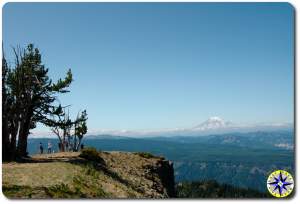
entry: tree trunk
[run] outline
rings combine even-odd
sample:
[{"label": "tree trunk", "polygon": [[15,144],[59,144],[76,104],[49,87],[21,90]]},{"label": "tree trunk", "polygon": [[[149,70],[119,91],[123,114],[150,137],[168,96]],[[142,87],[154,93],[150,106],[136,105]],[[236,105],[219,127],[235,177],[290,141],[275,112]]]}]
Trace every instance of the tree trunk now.
[{"label": "tree trunk", "polygon": [[59,137],[61,136],[58,136],[60,145],[59,147],[59,151],[62,152],[63,150],[63,143],[61,138]]},{"label": "tree trunk", "polygon": [[74,148],[73,147],[74,151],[77,151],[77,137],[78,136],[74,135],[74,146],[73,144]]},{"label": "tree trunk", "polygon": [[31,117],[26,117],[26,118],[23,124],[20,129],[18,141],[18,156],[22,157],[27,156],[27,141],[29,133]]},{"label": "tree trunk", "polygon": [[[9,123],[8,118],[9,120],[9,114],[7,110],[8,109],[7,105],[7,101],[5,85],[5,81],[3,75],[5,73],[2,73],[2,155],[3,161],[7,161],[11,160],[10,145],[9,134],[10,136],[9,127]],[[5,71],[2,67],[2,72]]]},{"label": "tree trunk", "polygon": [[15,124],[18,122],[14,122],[12,119],[11,124],[12,126],[10,132],[10,137],[11,135],[10,142],[10,151],[11,157],[14,161],[16,158],[16,141],[18,130],[19,127]]},{"label": "tree trunk", "polygon": [[78,136],[78,144],[76,148],[76,151],[79,151],[79,148],[82,140],[82,136],[80,139]]},{"label": "tree trunk", "polygon": [[2,116],[2,139],[3,137],[2,142],[2,149],[3,161],[7,161],[11,160],[10,145],[9,137],[8,124],[7,118]]}]

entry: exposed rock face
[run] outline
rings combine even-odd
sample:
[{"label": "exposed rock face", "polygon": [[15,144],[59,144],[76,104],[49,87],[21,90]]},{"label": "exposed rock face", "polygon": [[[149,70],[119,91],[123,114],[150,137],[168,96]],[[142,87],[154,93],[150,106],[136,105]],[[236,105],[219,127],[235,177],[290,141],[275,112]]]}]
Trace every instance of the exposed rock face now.
[{"label": "exposed rock face", "polygon": [[167,197],[175,197],[175,190],[174,185],[175,187],[174,174],[173,163],[167,160],[158,160],[156,164],[147,166],[146,167],[148,170],[148,174],[146,177],[154,182],[153,188],[158,192],[166,196]]},{"label": "exposed rock face", "polygon": [[159,173],[159,177],[161,178],[162,184],[165,188],[167,192],[167,194],[171,197],[175,197],[175,190],[174,186],[175,186],[174,172],[173,163],[167,160],[163,160],[161,163],[161,167]]},{"label": "exposed rock face", "polygon": [[157,157],[147,154],[120,152],[102,152],[98,154],[104,161],[100,164],[92,165],[87,159],[79,157],[79,153],[60,153],[33,157],[31,161],[26,163],[11,163],[3,164],[3,191],[6,196],[10,198],[164,198],[175,197],[174,172],[172,163],[160,157]]}]

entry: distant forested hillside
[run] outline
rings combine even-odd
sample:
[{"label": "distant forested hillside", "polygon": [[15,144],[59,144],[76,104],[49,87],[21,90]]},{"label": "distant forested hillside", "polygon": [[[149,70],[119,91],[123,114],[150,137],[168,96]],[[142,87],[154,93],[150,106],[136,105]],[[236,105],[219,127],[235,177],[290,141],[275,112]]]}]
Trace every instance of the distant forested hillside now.
[{"label": "distant forested hillside", "polygon": [[177,197],[182,198],[271,198],[271,196],[268,192],[263,193],[256,190],[243,188],[238,188],[230,185],[224,184],[219,184],[215,181],[213,180],[209,180],[211,181],[191,182],[187,182],[179,183],[176,185],[176,189]]}]

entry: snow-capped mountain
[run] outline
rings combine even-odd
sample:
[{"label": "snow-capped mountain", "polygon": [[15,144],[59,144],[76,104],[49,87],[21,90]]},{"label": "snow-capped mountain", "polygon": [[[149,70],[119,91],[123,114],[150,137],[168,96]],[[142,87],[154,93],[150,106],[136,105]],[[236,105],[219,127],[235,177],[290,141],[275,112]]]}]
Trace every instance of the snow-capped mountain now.
[{"label": "snow-capped mountain", "polygon": [[[92,136],[96,137],[100,135],[127,136],[125,137],[143,137],[164,136],[168,137],[173,136],[201,136],[213,134],[220,134],[236,132],[244,133],[247,132],[262,131],[285,130],[293,130],[293,123],[275,123],[269,124],[271,123],[249,124],[236,124],[229,121],[226,121],[219,117],[211,117],[207,120],[198,125],[193,127],[181,128],[166,129],[148,130],[104,130],[106,129],[90,131],[88,132],[89,137],[93,137]],[[30,137],[40,137],[46,134],[37,133],[33,133]],[[51,133],[47,133],[47,135],[54,135]]]},{"label": "snow-capped mountain", "polygon": [[227,121],[225,121],[219,117],[218,117],[214,116],[216,117],[211,117],[207,120],[199,125],[196,126],[191,129],[201,131],[208,130],[219,129],[232,127],[235,125],[231,122]]}]

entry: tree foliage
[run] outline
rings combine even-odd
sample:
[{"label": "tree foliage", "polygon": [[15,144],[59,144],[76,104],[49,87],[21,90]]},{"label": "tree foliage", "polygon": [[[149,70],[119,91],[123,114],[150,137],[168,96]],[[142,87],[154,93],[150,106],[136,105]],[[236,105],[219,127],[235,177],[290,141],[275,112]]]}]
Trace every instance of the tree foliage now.
[{"label": "tree foliage", "polygon": [[51,120],[48,120],[47,126],[51,127],[52,132],[56,134],[59,140],[59,147],[60,151],[66,151],[70,150],[74,151],[78,151],[83,137],[87,132],[87,126],[86,122],[88,118],[87,119],[87,114],[86,110],[82,111],[83,112],[78,113],[77,117],[75,120],[71,120],[68,112],[65,111],[66,107],[62,108],[64,107],[59,106],[53,113],[52,118]]},{"label": "tree foliage", "polygon": [[3,160],[11,160],[20,157],[26,156],[27,152],[27,139],[31,129],[35,128],[37,122],[47,125],[55,125],[51,116],[61,114],[62,105],[57,105],[57,98],[59,94],[65,93],[69,92],[68,88],[72,82],[73,79],[71,70],[69,69],[65,77],[54,82],[50,78],[48,72],[49,71],[42,62],[39,50],[32,45],[34,44],[30,44],[24,49],[19,47],[13,48],[14,58],[14,62],[12,66],[8,64],[4,54],[2,57],[2,108],[3,112],[2,117],[3,125],[2,129],[3,143]]},{"label": "tree foliage", "polygon": [[[75,127],[74,144],[75,150],[78,151],[82,140],[84,135],[87,133],[87,126],[86,122],[88,118],[87,119],[87,114],[86,110],[85,110],[78,114],[77,118],[75,122]],[[77,141],[78,138],[78,143]]]}]

